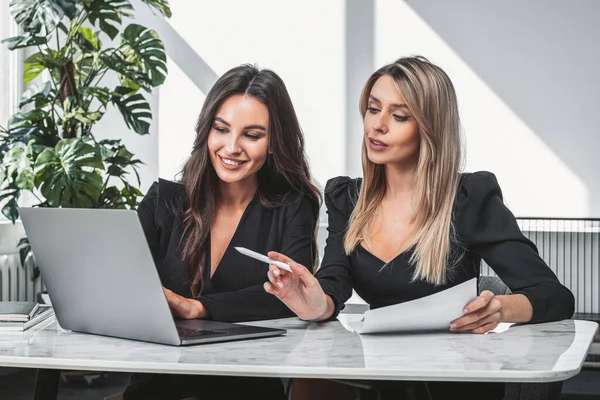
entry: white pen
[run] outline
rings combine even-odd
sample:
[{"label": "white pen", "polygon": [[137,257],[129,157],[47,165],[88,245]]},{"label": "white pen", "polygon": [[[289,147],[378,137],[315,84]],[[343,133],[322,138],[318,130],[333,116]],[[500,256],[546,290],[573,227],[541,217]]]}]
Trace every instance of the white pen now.
[{"label": "white pen", "polygon": [[261,254],[245,248],[241,247],[234,247],[237,251],[245,255],[268,264],[272,264],[278,267],[287,271],[292,272],[292,271],[289,265],[285,263],[273,260]]}]

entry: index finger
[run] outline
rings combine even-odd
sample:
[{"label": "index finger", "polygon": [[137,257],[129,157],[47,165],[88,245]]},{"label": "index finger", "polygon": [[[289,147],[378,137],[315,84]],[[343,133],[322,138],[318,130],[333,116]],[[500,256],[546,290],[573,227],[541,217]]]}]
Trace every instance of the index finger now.
[{"label": "index finger", "polygon": [[275,251],[268,251],[267,256],[273,260],[283,262],[287,264],[290,264],[295,261],[283,254],[279,253]]}]

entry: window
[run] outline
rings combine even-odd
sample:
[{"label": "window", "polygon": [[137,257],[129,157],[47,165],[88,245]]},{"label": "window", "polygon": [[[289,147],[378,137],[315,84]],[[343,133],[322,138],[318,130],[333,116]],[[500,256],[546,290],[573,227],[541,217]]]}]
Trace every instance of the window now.
[{"label": "window", "polygon": [[[18,105],[23,86],[21,77],[22,73],[21,60],[22,51],[9,51],[6,44],[0,44],[0,126],[6,128],[10,116],[18,110]],[[0,41],[18,34],[18,28],[9,12],[9,1],[0,1]],[[20,200],[21,205],[27,202],[32,203],[28,195],[24,193]],[[0,220],[5,219],[4,215],[0,213]]]},{"label": "window", "polygon": [[[11,114],[17,111],[18,102],[21,86],[21,80],[19,77],[18,59],[19,51],[9,51],[3,43],[0,47],[0,125],[5,127]],[[12,18],[9,12],[9,1],[2,1],[0,4],[0,40],[13,36],[17,34],[17,27]]]}]

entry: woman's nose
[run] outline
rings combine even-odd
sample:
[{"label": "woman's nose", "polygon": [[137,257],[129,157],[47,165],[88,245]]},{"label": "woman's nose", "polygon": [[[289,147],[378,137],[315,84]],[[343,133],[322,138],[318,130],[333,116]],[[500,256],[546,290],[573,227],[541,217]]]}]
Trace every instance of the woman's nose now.
[{"label": "woman's nose", "polygon": [[387,125],[386,125],[382,115],[381,114],[376,116],[376,121],[374,121],[373,130],[374,130],[381,133],[387,133]]},{"label": "woman's nose", "polygon": [[225,148],[228,153],[232,154],[236,154],[241,152],[241,148],[240,148],[237,135],[233,134],[232,134],[226,144]]}]

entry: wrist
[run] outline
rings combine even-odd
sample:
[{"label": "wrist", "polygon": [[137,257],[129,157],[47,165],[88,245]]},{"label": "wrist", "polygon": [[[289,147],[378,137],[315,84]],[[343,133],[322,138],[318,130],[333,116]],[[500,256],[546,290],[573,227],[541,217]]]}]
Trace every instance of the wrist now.
[{"label": "wrist", "polygon": [[500,318],[501,322],[518,323],[526,323],[531,320],[533,313],[532,305],[529,300],[525,295],[518,293],[514,294],[495,296],[501,303]]},{"label": "wrist", "polygon": [[318,322],[328,320],[333,314],[335,310],[335,306],[330,296],[326,295],[325,296],[325,309],[323,313],[313,320],[313,321]]},{"label": "wrist", "polygon": [[195,318],[196,319],[202,319],[206,318],[208,313],[206,307],[198,300],[192,300],[195,304],[194,303],[195,314],[194,312]]}]

